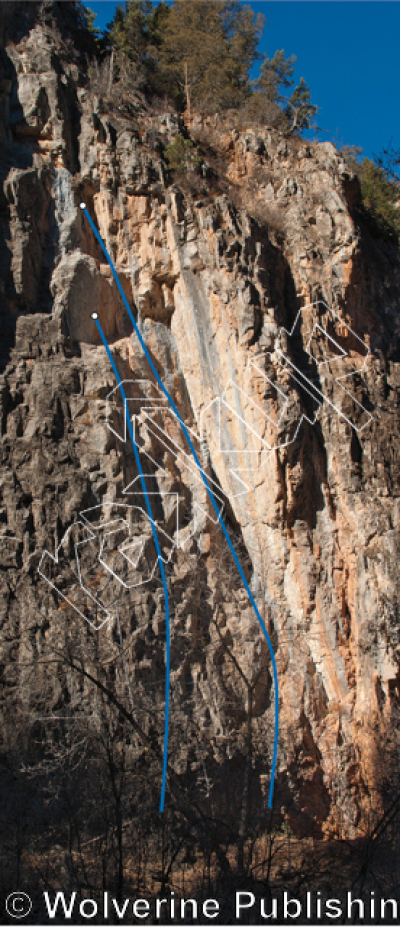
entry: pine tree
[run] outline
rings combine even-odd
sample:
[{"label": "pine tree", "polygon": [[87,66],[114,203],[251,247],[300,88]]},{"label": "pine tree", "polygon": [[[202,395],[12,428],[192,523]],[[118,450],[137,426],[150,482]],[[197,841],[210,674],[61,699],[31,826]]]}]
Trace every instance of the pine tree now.
[{"label": "pine tree", "polygon": [[99,38],[100,33],[99,29],[95,25],[95,19],[97,18],[97,14],[89,8],[84,7],[84,12],[83,10],[86,23],[86,27],[89,32]]},{"label": "pine tree", "polygon": [[314,120],[318,107],[311,103],[311,92],[302,77],[300,83],[294,90],[289,98],[281,91],[293,86],[294,65],[297,60],[296,56],[284,57],[284,49],[276,51],[273,59],[265,58],[261,66],[258,79],[254,84],[255,91],[251,102],[254,113],[269,123],[275,125],[284,131],[299,132],[315,125]]},{"label": "pine tree", "polygon": [[276,51],[273,59],[265,58],[261,65],[259,77],[256,83],[256,88],[265,98],[269,103],[276,104],[280,104],[286,101],[286,97],[281,92],[281,87],[287,88],[293,85],[293,81],[294,65],[296,61],[296,56],[291,56],[285,59],[283,49]]},{"label": "pine tree", "polygon": [[158,50],[162,40],[162,31],[170,10],[166,3],[160,2],[154,8],[151,0],[127,0],[125,6],[119,5],[116,10],[113,21],[108,25],[105,35],[105,40],[110,50],[118,55],[123,55],[130,63],[132,67],[132,77],[140,80],[145,88],[157,90]]},{"label": "pine tree", "polygon": [[190,112],[194,109],[215,112],[223,108],[236,107],[251,93],[249,71],[260,55],[257,50],[263,27],[264,18],[236,0],[176,0],[164,27],[160,49],[159,66],[165,81],[180,106]]}]

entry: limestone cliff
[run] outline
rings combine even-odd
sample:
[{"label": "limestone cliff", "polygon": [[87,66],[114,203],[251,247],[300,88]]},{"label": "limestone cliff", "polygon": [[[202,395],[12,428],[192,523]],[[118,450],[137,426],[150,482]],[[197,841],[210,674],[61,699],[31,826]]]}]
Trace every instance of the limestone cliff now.
[{"label": "limestone cliff", "polygon": [[[47,716],[97,715],[98,697],[89,680],[77,677],[62,657],[70,649],[91,667],[102,664],[106,683],[128,704],[127,672],[145,731],[161,744],[164,697],[164,601],[147,527],[142,524],[133,453],[124,437],[123,409],[115,390],[115,380],[91,314],[97,311],[122,379],[130,381],[139,445],[167,547],[179,531],[181,541],[166,558],[171,601],[171,764],[175,775],[228,776],[245,762],[250,740],[254,788],[264,804],[271,760],[274,696],[269,651],[222,537],[204,489],[185,458],[186,447],[176,419],[164,408],[104,257],[78,205],[83,199],[114,261],[124,291],[159,372],[188,427],[226,514],[226,522],[273,642],[278,667],[281,717],[276,800],[296,833],[357,835],[373,809],[379,811],[398,760],[400,682],[398,590],[399,524],[399,253],[364,222],[357,182],[332,144],[283,138],[268,128],[237,126],[234,116],[195,118],[187,128],[175,114],[137,97],[129,115],[90,85],[84,55],[73,48],[61,4],[11,4],[2,30],[1,93],[1,320],[2,330],[0,528],[3,734],[17,717],[28,727]],[[97,539],[107,523],[120,517],[121,539],[146,536],[147,552],[133,564],[121,563],[99,572]],[[162,153],[178,132],[188,132],[202,158],[198,176],[173,177]],[[82,595],[73,563],[73,532],[86,547],[81,562],[94,596]],[[63,541],[57,566],[45,559],[42,572],[75,603],[75,611],[38,572],[45,551],[52,555]],[[83,532],[81,513],[89,510],[92,535]],[[117,580],[132,568],[135,579],[122,585]]]}]

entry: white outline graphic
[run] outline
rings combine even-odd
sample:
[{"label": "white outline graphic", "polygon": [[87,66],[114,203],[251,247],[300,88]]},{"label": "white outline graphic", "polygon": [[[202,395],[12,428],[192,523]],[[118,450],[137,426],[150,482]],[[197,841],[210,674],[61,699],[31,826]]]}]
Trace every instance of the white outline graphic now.
[{"label": "white outline graphic", "polygon": [[[157,529],[164,565],[169,563],[175,549],[183,549],[204,525],[207,518],[217,525],[228,499],[217,482],[203,471],[220,508],[218,514],[210,512],[202,497],[203,480],[191,454],[187,453],[173,436],[176,418],[158,386],[148,379],[123,380],[126,397],[121,410],[119,386],[114,387],[106,397],[106,426],[124,444],[127,439],[127,419],[129,415],[140,455],[152,464],[152,472],[144,477],[157,481],[157,491],[147,493],[163,511],[162,522],[168,521],[169,533],[148,515],[140,476],[136,476],[123,490],[122,496],[135,496],[133,503],[108,501],[79,512],[79,520],[67,530],[54,556],[45,549],[37,571],[69,605],[97,631],[117,616],[115,606],[118,589],[129,590],[152,580],[157,564],[157,556],[152,543],[151,525]],[[229,458],[229,464],[235,455],[256,465],[246,467],[246,474],[257,471],[266,465],[273,451],[288,446],[295,441],[304,420],[313,427],[325,402],[359,435],[374,418],[343,383],[364,370],[371,350],[342,318],[321,300],[300,309],[290,330],[283,327],[279,330],[274,350],[251,357],[248,370],[261,377],[269,396],[260,401],[255,393],[252,397],[230,378],[221,396],[215,398],[201,411],[199,433],[186,425],[192,441],[199,447],[199,457],[204,460],[207,443],[206,419],[211,416],[218,429],[218,451]],[[192,498],[190,520],[184,527],[187,503],[180,493],[170,489],[170,474],[157,459],[157,444],[164,460],[166,452],[170,454],[178,471],[187,475]],[[366,421],[357,424],[325,394],[337,383],[353,404],[357,421],[364,413]],[[308,312],[316,309],[335,327],[335,337],[314,318],[311,332],[304,347],[300,331]],[[244,469],[239,465],[228,469],[231,480],[230,498],[245,496],[250,490],[242,475]],[[73,595],[62,591],[63,583],[55,584],[53,573],[62,568],[62,560],[72,573],[76,590]],[[281,347],[283,340],[294,346],[296,337],[311,369],[303,370]],[[316,406],[314,414],[299,409],[299,386]],[[336,376],[335,365],[347,360],[353,369]],[[87,616],[81,599],[96,609],[96,620]],[[232,435],[232,425],[240,431],[243,447],[239,448]],[[288,379],[297,386],[295,395],[286,392]],[[74,549],[74,562],[64,554],[72,542]],[[350,341],[349,351],[337,339]],[[265,368],[272,371],[276,379],[271,379]],[[92,585],[101,586],[94,595]],[[326,345],[332,355],[326,358]],[[132,533],[133,525],[140,533]]]},{"label": "white outline graphic", "polygon": [[[332,371],[322,371],[322,375],[331,373],[331,384],[337,383],[355,405],[367,416],[367,420],[359,427],[339,408],[334,404],[324,392],[312,382],[302,370],[297,367],[291,359],[275,346],[274,355],[278,357],[278,361],[296,383],[302,387],[319,406],[315,417],[311,421],[306,415],[302,416],[312,425],[315,424],[320,410],[325,402],[359,434],[373,419],[372,415],[341,382],[362,373],[371,354],[370,348],[339,315],[321,300],[300,309],[290,331],[282,327],[279,332],[277,341],[281,339],[283,332],[289,338],[295,338],[296,329],[300,329],[299,323],[308,311],[321,306],[336,322],[343,333],[342,337],[348,338],[348,333],[357,343],[363,355],[361,364],[340,345],[319,322],[314,322],[312,331],[304,350],[316,366],[318,372],[324,367],[341,362],[347,358],[352,364],[354,369],[338,376]],[[340,353],[324,360],[318,362],[311,351],[311,345],[314,339],[317,331]],[[251,361],[260,374],[265,375],[256,362],[264,355],[259,355]],[[264,356],[274,357],[272,353]]]}]

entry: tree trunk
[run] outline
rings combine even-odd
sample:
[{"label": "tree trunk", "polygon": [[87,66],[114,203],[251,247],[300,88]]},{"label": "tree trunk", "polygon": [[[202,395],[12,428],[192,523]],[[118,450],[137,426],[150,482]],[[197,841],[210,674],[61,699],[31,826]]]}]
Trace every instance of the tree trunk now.
[{"label": "tree trunk", "polygon": [[187,61],[184,65],[185,81],[185,90],[187,106],[187,124],[190,125],[191,121],[191,108],[190,93],[190,89],[188,79],[188,74]]}]

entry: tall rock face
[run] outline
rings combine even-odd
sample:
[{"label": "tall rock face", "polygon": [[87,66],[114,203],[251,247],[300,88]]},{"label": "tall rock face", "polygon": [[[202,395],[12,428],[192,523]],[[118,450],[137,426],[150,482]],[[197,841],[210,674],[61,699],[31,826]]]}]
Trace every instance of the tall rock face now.
[{"label": "tall rock face", "polygon": [[[132,415],[165,560],[171,612],[171,763],[176,775],[228,776],[250,756],[256,790],[266,804],[265,783],[270,776],[276,695],[268,647],[178,423],[149,368],[102,250],[79,206],[83,200],[112,258],[126,298],[155,365],[191,435],[274,648],[278,672],[280,715],[276,800],[296,833],[358,835],[373,809],[379,811],[397,766],[400,698],[398,589],[399,529],[399,253],[364,222],[357,183],[333,145],[284,139],[268,128],[237,128],[233,116],[196,118],[186,130],[173,112],[155,110],[138,96],[128,115],[87,80],[84,56],[73,48],[61,4],[12,4],[4,26],[0,84],[3,125],[1,139],[1,302],[2,335],[0,524],[2,701],[4,733],[53,718],[98,713],[98,695],[88,679],[74,673],[72,653],[87,667],[103,667],[104,679],[122,702],[141,706],[145,735],[162,740],[164,701],[165,603],[136,462],[126,429],[126,413]],[[162,153],[180,131],[188,131],[202,158],[200,174],[172,177]],[[127,393],[123,403],[94,319],[96,312]]]}]

